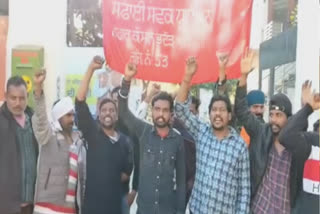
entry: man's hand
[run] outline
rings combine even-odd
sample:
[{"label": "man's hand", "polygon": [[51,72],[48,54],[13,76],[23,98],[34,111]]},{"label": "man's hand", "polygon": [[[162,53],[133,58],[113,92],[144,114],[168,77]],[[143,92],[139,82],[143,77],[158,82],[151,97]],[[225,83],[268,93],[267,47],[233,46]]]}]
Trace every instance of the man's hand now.
[{"label": "man's hand", "polygon": [[39,85],[40,87],[43,83],[46,77],[46,70],[43,68],[41,69],[35,73],[33,80],[34,80],[34,85]]},{"label": "man's hand", "polygon": [[254,63],[254,58],[255,56],[254,51],[247,49],[246,49],[242,57],[241,62],[241,75],[245,75],[247,76],[254,68],[253,61]]},{"label": "man's hand", "polygon": [[128,197],[127,195],[128,203],[129,207],[132,205],[135,199],[136,195],[136,191],[134,190],[132,190],[128,195]]},{"label": "man's hand", "polygon": [[130,176],[125,173],[121,173],[121,182],[124,182],[122,183],[129,181],[130,180]]},{"label": "man's hand", "polygon": [[137,67],[136,65],[132,63],[128,63],[125,68],[125,77],[124,77],[126,81],[131,81],[134,76],[136,75],[137,71]]},{"label": "man's hand", "polygon": [[318,93],[312,92],[312,82],[309,80],[307,80],[303,83],[302,88],[301,97],[302,105],[304,105],[309,104],[312,108],[314,111],[320,109],[320,94]]},{"label": "man's hand", "polygon": [[185,78],[187,78],[191,81],[192,78],[195,73],[196,73],[198,66],[197,62],[195,57],[191,57],[187,60],[186,65],[185,74]]},{"label": "man's hand", "polygon": [[93,71],[100,69],[101,69],[105,61],[103,57],[99,56],[95,56],[92,60],[89,66],[89,69]]},{"label": "man's hand", "polygon": [[158,94],[161,90],[161,88],[160,84],[153,83],[152,86],[150,93],[148,94],[145,100],[146,103],[150,103],[153,97]]},{"label": "man's hand", "polygon": [[34,92],[36,96],[40,96],[42,92],[43,88],[43,83],[46,77],[46,70],[43,68],[41,69],[35,73],[33,78],[34,86]]},{"label": "man's hand", "polygon": [[312,96],[312,81],[308,80],[307,80],[302,84],[301,97],[301,102],[302,106],[303,106],[312,101],[313,97]]},{"label": "man's hand", "polygon": [[221,72],[222,70],[225,71],[228,63],[229,57],[229,56],[225,54],[226,55],[218,55],[217,58],[218,56],[219,68]]},{"label": "man's hand", "polygon": [[320,108],[320,93],[315,93],[314,95],[313,104],[311,105],[314,111],[319,110]]},{"label": "man's hand", "polygon": [[229,58],[228,55],[224,54],[225,55],[217,55],[219,64],[219,82],[222,83],[226,80],[226,69],[228,62]]}]

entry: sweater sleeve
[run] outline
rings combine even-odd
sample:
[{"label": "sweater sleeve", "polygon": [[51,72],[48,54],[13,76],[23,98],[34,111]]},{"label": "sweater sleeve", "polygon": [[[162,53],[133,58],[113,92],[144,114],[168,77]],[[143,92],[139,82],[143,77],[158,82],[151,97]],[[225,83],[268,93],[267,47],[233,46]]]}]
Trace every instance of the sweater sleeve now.
[{"label": "sweater sleeve", "polygon": [[289,120],[287,124],[281,131],[279,135],[279,140],[282,145],[292,153],[295,155],[299,156],[308,157],[311,151],[311,144],[306,141],[305,138],[305,132],[308,126],[308,118],[309,116],[313,111],[310,105],[308,104],[307,104],[300,110],[295,114],[289,118]]},{"label": "sweater sleeve", "polygon": [[84,138],[89,142],[90,141],[92,141],[92,139],[90,139],[97,127],[97,123],[93,118],[91,114],[88,106],[86,102],[84,101],[80,101],[76,99],[75,103],[76,115],[78,123],[77,125],[79,129],[83,134]]},{"label": "sweater sleeve", "polygon": [[38,143],[41,145],[44,145],[48,143],[50,138],[52,135],[52,131],[51,126],[48,119],[47,114],[45,102],[45,97],[43,93],[42,93],[40,97],[34,96],[35,105],[34,109],[35,109],[34,115],[32,117],[32,121],[34,133]]},{"label": "sweater sleeve", "polygon": [[123,80],[122,83],[121,88],[119,92],[119,119],[127,128],[128,126],[129,131],[131,134],[135,134],[137,136],[142,136],[144,132],[149,124],[138,118],[129,110],[128,105],[128,96],[130,88],[130,82]]}]

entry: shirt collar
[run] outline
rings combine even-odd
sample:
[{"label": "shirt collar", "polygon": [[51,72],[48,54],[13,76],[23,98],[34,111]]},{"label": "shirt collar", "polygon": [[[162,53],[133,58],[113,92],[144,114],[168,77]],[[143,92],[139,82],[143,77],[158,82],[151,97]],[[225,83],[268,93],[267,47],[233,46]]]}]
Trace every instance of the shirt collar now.
[{"label": "shirt collar", "polygon": [[[224,139],[235,139],[239,136],[238,134],[234,128],[230,126],[228,126],[229,130],[229,132],[228,136],[224,137]],[[208,124],[207,127],[207,131],[211,132],[214,137],[215,137],[215,136],[213,132],[211,124]]]},{"label": "shirt collar", "polygon": [[[166,138],[171,138],[175,136],[175,134],[174,130],[170,127],[168,135]],[[153,126],[151,130],[151,132],[155,135],[159,136],[159,134],[157,132],[155,127]]]}]

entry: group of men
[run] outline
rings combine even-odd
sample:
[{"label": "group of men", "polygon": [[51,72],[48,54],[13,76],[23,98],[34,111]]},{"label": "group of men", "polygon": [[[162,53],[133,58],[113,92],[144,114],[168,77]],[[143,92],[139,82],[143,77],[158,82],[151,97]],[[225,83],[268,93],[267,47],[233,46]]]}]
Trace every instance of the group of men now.
[{"label": "group of men", "polygon": [[[245,52],[241,62],[241,76],[237,86],[234,109],[225,91],[227,59],[220,61],[218,91],[211,99],[208,109],[210,123],[202,122],[198,116],[200,101],[189,95],[192,78],[197,73],[197,62],[194,57],[187,60],[185,73],[176,97],[166,92],[160,90],[160,86],[155,84],[137,112],[131,112],[128,107],[128,99],[131,82],[137,72],[137,66],[131,63],[126,65],[123,79],[120,87],[114,89],[110,95],[100,98],[97,105],[97,117],[92,116],[86,101],[90,81],[95,71],[101,69],[104,63],[103,58],[95,56],[83,77],[74,104],[69,96],[56,101],[51,109],[51,119],[47,114],[43,86],[46,76],[45,70],[41,70],[34,75],[34,113],[27,105],[27,96],[26,85],[21,77],[12,77],[8,80],[6,88],[6,101],[0,108],[0,207],[0,214],[47,214],[51,213],[62,214],[129,214],[130,208],[137,194],[137,214],[185,214],[188,203],[191,214],[285,214],[306,212],[311,214],[319,212],[319,182],[314,182],[320,175],[313,172],[319,172],[319,132],[306,132],[308,116],[320,108],[320,94],[311,91],[311,84],[308,80],[302,87],[302,109],[292,116],[292,104],[286,95],[279,93],[270,97],[269,108],[269,123],[263,121],[264,105],[264,94],[260,91],[253,91],[247,94],[247,77],[253,69],[253,53]],[[238,130],[230,125],[231,120],[236,118],[241,127],[241,137]],[[150,102],[152,124],[144,120]],[[133,179],[133,187],[130,192],[129,183]]]}]

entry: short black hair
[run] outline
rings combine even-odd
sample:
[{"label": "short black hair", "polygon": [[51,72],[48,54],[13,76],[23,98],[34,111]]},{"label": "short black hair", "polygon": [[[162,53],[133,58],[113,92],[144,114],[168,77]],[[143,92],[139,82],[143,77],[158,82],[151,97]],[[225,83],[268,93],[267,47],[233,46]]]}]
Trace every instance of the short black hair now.
[{"label": "short black hair", "polygon": [[173,112],[173,99],[171,95],[169,93],[165,92],[160,92],[160,93],[153,97],[151,104],[152,104],[152,107],[154,107],[155,102],[159,100],[165,100],[169,102],[170,111]]},{"label": "short black hair", "polygon": [[230,113],[232,112],[232,108],[231,103],[228,97],[227,96],[219,95],[215,95],[217,96],[213,96],[211,99],[209,106],[209,111],[208,111],[210,114],[212,106],[214,102],[221,101],[225,102],[225,103],[227,107],[228,112]]},{"label": "short black hair", "polygon": [[23,78],[20,76],[13,76],[9,78],[7,82],[6,89],[7,93],[8,91],[10,86],[21,86],[21,85],[25,86],[26,89],[27,87],[27,85]]},{"label": "short black hair", "polygon": [[118,86],[114,88],[113,89],[111,92],[111,97],[114,93],[118,93],[120,91],[121,87],[119,86]]},{"label": "short black hair", "polygon": [[112,103],[115,107],[115,108],[117,112],[117,105],[116,104],[112,99],[108,98],[103,98],[100,103],[99,106],[99,111],[100,111],[103,105],[107,103]]},{"label": "short black hair", "polygon": [[201,103],[199,99],[197,97],[193,96],[190,98],[192,99],[191,103],[195,105],[195,108],[198,112],[199,107]]}]

